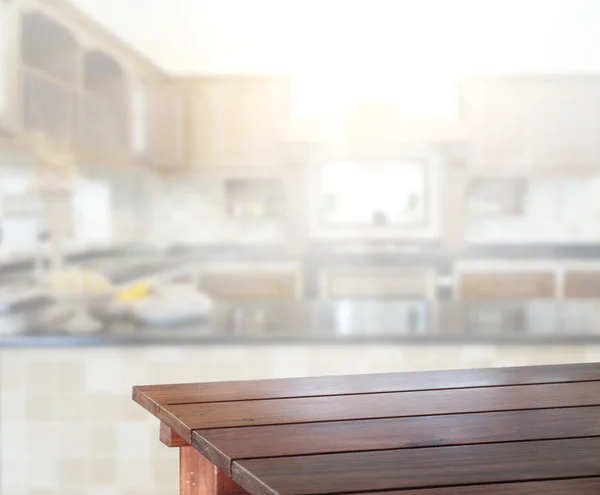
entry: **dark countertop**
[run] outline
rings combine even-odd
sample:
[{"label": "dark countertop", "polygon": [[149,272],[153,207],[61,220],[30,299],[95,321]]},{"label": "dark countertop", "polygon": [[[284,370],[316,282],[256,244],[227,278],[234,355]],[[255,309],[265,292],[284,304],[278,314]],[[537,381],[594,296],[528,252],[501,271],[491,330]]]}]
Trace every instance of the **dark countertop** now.
[{"label": "dark countertop", "polygon": [[255,302],[219,303],[211,316],[205,320],[173,325],[144,325],[129,318],[109,318],[100,311],[95,312],[104,320],[104,328],[96,334],[74,334],[62,331],[59,324],[43,320],[41,308],[24,308],[0,319],[0,347],[47,347],[151,345],[269,344],[282,343],[330,344],[351,343],[457,344],[472,343],[517,344],[573,344],[600,343],[600,301],[576,301],[454,302],[432,303],[415,300],[359,300],[330,302]]},{"label": "dark countertop", "polygon": [[[600,244],[587,243],[555,244],[515,243],[469,244],[461,251],[450,251],[437,241],[412,242],[408,241],[380,240],[340,239],[342,240],[314,241],[308,244],[299,252],[291,253],[284,244],[229,244],[177,245],[161,252],[150,245],[99,249],[68,255],[66,260],[72,263],[87,263],[91,261],[155,256],[162,259],[208,261],[293,261],[332,262],[350,260],[365,260],[369,262],[413,262],[420,259],[427,263],[450,263],[458,260],[499,258],[508,259],[600,259]],[[0,263],[0,276],[32,270],[34,263],[32,259]]]},{"label": "dark countertop", "polygon": [[311,263],[344,263],[351,262],[411,264],[417,262],[434,265],[447,265],[460,260],[489,259],[493,258],[534,260],[539,259],[600,259],[600,244],[585,243],[581,244],[534,244],[516,243],[470,244],[460,251],[450,251],[439,242],[432,241],[412,242],[408,241],[396,242],[392,240],[364,241],[347,239],[343,240],[315,241],[309,244],[300,253],[292,254],[288,252],[286,247],[281,245],[255,245],[209,244],[201,246],[176,246],[166,251],[169,256],[188,259],[243,261],[303,261]]}]

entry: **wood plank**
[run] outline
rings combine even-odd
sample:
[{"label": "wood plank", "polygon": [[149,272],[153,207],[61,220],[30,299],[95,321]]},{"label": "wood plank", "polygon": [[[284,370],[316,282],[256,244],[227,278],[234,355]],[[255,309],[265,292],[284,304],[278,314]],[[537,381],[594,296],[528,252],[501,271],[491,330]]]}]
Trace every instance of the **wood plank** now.
[{"label": "wood plank", "polygon": [[557,440],[418,449],[260,459],[239,461],[233,464],[233,479],[253,495],[307,495],[416,488],[426,488],[447,487],[461,485],[574,478],[600,475],[600,439],[596,438]]},{"label": "wood plank", "polygon": [[482,299],[551,299],[556,296],[555,275],[551,272],[501,272],[493,271],[491,272],[466,272],[461,275],[460,284],[460,294],[463,299],[477,300]]},{"label": "wood plank", "polygon": [[189,443],[191,443],[191,430],[247,426],[252,426],[398,417],[450,414],[564,407],[600,405],[600,382],[583,382],[505,387],[440,390],[420,392],[410,392],[289,399],[258,400],[252,401],[166,406],[161,409],[159,417]]},{"label": "wood plank", "polygon": [[461,370],[444,370],[421,372],[300,378],[244,381],[138,386],[133,387],[133,400],[156,416],[161,405],[166,405],[299,397],[313,397],[335,395],[364,394],[403,391],[436,390],[455,388],[493,387],[498,386],[586,381],[593,380],[600,380],[600,363],[595,363],[551,366],[539,366]]},{"label": "wood plank", "polygon": [[180,448],[180,495],[243,495],[248,493],[238,485],[230,478],[194,449],[190,446]]},{"label": "wood plank", "polygon": [[296,294],[297,281],[295,273],[273,273],[256,271],[251,273],[205,273],[201,279],[201,289],[211,297],[217,300],[253,300],[257,299],[268,300],[293,300]]},{"label": "wood plank", "polygon": [[534,440],[600,436],[600,407],[567,408],[418,417],[268,426],[193,431],[192,445],[228,474],[233,461],[243,459],[394,449]]},{"label": "wood plank", "polygon": [[570,270],[565,273],[564,290],[564,297],[569,298],[585,299],[589,298],[593,299],[600,298],[600,272],[596,270],[592,271],[584,271]]},{"label": "wood plank", "polygon": [[161,422],[160,427],[160,434],[159,438],[162,443],[169,447],[180,447],[189,446],[189,444],[170,428],[165,424]]},{"label": "wood plank", "polygon": [[[508,483],[489,485],[480,485],[464,487],[442,488],[425,489],[363,493],[362,495],[480,495],[484,493],[488,495],[596,495],[600,492],[600,478],[585,478],[580,479],[534,482]],[[352,495],[350,494],[339,494],[342,495]]]}]

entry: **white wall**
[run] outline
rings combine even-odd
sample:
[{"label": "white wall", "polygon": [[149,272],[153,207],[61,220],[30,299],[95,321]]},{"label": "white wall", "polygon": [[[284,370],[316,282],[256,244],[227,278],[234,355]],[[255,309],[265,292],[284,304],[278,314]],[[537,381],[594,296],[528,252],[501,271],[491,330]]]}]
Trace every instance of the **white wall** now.
[{"label": "white wall", "polygon": [[110,241],[112,232],[111,213],[111,193],[109,184],[98,181],[82,180],[73,195],[72,202],[74,214],[74,236],[77,241],[83,244],[100,243],[106,243]]},{"label": "white wall", "polygon": [[[223,181],[178,179],[160,181],[151,178],[150,174],[138,172],[122,173],[116,170],[110,173],[105,170],[101,174],[84,172],[93,189],[101,183],[111,190],[100,195],[106,199],[110,196],[110,212],[95,201],[82,201],[91,207],[75,213],[75,232],[72,242],[75,246],[98,242],[125,242],[151,240],[160,243],[278,243],[284,241],[284,227],[275,221],[254,223],[235,221],[228,217]],[[511,218],[492,218],[469,223],[467,241],[474,243],[595,243],[600,242],[600,176],[593,179],[542,179],[530,181],[523,216]],[[35,236],[39,223],[34,219],[2,221],[3,241],[0,245],[0,256],[18,251],[30,251],[35,248]],[[0,195],[15,185],[28,183],[36,165],[29,156],[0,149]],[[440,228],[436,225],[430,236]]]},{"label": "white wall", "polygon": [[105,166],[83,166],[81,173],[87,180],[97,184],[105,184],[109,191],[109,208],[107,221],[110,225],[108,239],[117,243],[145,241],[147,232],[147,227],[152,220],[150,201],[154,200],[149,195],[149,186],[152,180],[152,173],[141,169]]},{"label": "white wall", "polygon": [[509,218],[491,218],[479,220],[470,220],[467,232],[467,241],[474,243],[589,243],[600,242],[600,176],[594,178],[568,179],[561,178],[530,180],[526,195],[523,215]]},{"label": "white wall", "polygon": [[[131,170],[121,170],[110,167],[100,166],[93,167],[83,166],[71,199],[72,207],[64,214],[69,215],[73,225],[72,234],[66,241],[66,249],[76,249],[99,244],[142,241],[146,240],[146,227],[152,220],[148,205],[147,184],[150,174],[146,172]],[[3,196],[27,191],[36,170],[35,160],[27,154],[0,149],[0,226],[2,230],[2,242],[0,242],[0,257],[32,253],[37,247],[37,236],[44,223],[42,214],[16,218],[3,215],[2,208]]]},{"label": "white wall", "polygon": [[193,180],[185,179],[164,180],[160,183],[155,182],[152,197],[152,216],[150,238],[159,244],[186,243],[276,243],[283,241],[283,230],[277,221],[259,222],[254,223],[234,220],[227,215],[227,206],[223,180]]},{"label": "white wall", "polygon": [[0,226],[1,230],[0,251],[0,256],[22,250],[31,250],[35,245],[38,229],[40,225],[39,219],[32,217],[8,217],[3,212],[4,198],[9,195],[19,195],[25,192],[33,176],[35,164],[31,158],[23,154],[0,149]]},{"label": "white wall", "polygon": [[[523,216],[508,218],[493,218],[470,222],[467,232],[468,242],[476,243],[600,243],[600,176],[593,179],[547,179],[531,180],[528,186]],[[189,180],[181,179],[162,183],[155,182],[155,190],[149,200],[151,204],[151,214],[149,224],[149,237],[156,242],[167,244],[177,242],[188,243],[274,243],[283,241],[285,230],[276,222],[254,224],[234,221],[227,216],[225,195],[222,180]],[[437,213],[441,207],[432,194],[434,222],[427,230],[383,233],[378,235],[419,238],[435,237],[441,230]],[[374,232],[344,232],[345,236],[360,235],[367,237]],[[436,186],[442,185],[441,177],[436,177]],[[313,234],[324,236],[323,232],[313,230]]]}]

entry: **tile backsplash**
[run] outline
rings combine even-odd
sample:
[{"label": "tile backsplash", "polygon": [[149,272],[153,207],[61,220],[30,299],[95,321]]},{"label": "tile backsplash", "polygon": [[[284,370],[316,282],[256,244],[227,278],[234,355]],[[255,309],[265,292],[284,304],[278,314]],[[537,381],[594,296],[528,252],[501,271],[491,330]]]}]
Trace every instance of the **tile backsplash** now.
[{"label": "tile backsplash", "polygon": [[[224,180],[177,179],[159,179],[147,171],[131,169],[126,170],[97,166],[82,166],[80,173],[80,180],[71,201],[72,207],[70,213],[73,226],[72,237],[66,241],[69,247],[114,243],[149,241],[160,244],[183,243],[279,243],[284,238],[282,224],[277,220],[270,220],[251,222],[234,219],[227,214],[227,201]],[[33,159],[27,155],[0,150],[0,225],[2,229],[2,241],[0,245],[0,256],[16,252],[33,252],[37,247],[37,235],[44,225],[40,214],[13,218],[2,214],[2,200],[10,195],[26,192],[35,173],[36,165]]]},{"label": "tile backsplash", "polygon": [[[68,241],[68,248],[113,243],[148,241],[163,245],[178,243],[278,244],[284,242],[292,230],[284,218],[253,221],[232,218],[228,213],[225,181],[221,179],[174,177],[160,179],[149,171],[138,169],[121,170],[114,167],[82,166],[81,179],[73,203],[77,206],[72,209],[73,235]],[[472,243],[600,243],[600,176],[592,178],[544,178],[530,179],[526,191],[522,214],[509,216],[468,219],[467,240]],[[37,244],[36,237],[42,225],[39,216],[8,217],[3,215],[0,207],[2,238],[0,245],[0,259],[6,254],[35,251]],[[33,159],[25,154],[0,149],[0,206],[3,197],[26,190],[34,174],[36,165]]]},{"label": "tile backsplash", "polygon": [[467,231],[467,241],[475,243],[600,243],[600,176],[592,178],[541,178],[529,181],[526,190],[522,214],[511,216],[470,219]]},{"label": "tile backsplash", "polygon": [[285,233],[279,220],[267,220],[253,221],[237,220],[228,215],[225,182],[221,180],[196,180],[174,179],[157,184],[153,194],[150,236],[157,243],[280,243],[283,239]]}]

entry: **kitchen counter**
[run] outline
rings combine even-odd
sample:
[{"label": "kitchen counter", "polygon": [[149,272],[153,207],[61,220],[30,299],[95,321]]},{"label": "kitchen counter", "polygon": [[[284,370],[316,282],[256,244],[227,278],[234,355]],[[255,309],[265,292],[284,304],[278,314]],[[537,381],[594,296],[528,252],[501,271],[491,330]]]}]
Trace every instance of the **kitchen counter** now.
[{"label": "kitchen counter", "polygon": [[600,343],[600,301],[576,301],[454,302],[432,303],[415,300],[357,300],[330,302],[243,302],[218,303],[213,313],[206,320],[173,325],[145,325],[127,317],[110,317],[100,308],[94,308],[94,314],[105,323],[102,330],[92,334],[76,334],[63,331],[59,322],[43,319],[47,306],[23,308],[0,319],[0,347],[59,346],[179,345],[305,343],[432,343],[561,344]]}]

